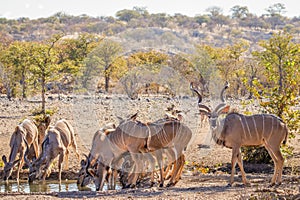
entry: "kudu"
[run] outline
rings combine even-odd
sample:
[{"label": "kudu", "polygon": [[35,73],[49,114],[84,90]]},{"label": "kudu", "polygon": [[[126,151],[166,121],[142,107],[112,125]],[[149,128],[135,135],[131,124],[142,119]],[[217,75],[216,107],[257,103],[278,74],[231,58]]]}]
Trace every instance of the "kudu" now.
[{"label": "kudu", "polygon": [[[87,171],[89,166],[96,168],[98,156],[99,148],[99,140],[101,136],[101,134],[105,134],[107,135],[114,131],[116,127],[115,124],[111,123],[109,123],[104,126],[94,134],[92,141],[92,146],[88,156],[84,155],[85,159],[82,159],[81,162],[81,168],[79,171],[78,175],[77,184],[81,187],[83,187],[87,185],[93,181],[93,176],[90,175]],[[116,185],[113,183],[111,183],[112,187],[113,187]]]},{"label": "kudu", "polygon": [[[17,125],[14,132],[11,137],[10,142],[10,147],[11,149],[10,153],[9,160],[8,162],[7,159],[5,155],[2,156],[2,159],[5,165],[4,168],[4,180],[9,180],[7,179],[11,176],[12,172],[14,166],[19,163],[19,165],[17,171],[17,181],[19,181],[19,175],[20,171],[24,164],[24,154],[26,150],[26,146],[30,146],[33,145],[36,158],[37,158],[39,154],[38,137],[38,130],[35,124],[31,120],[27,119],[25,119],[21,124]],[[17,161],[17,154],[19,154],[19,158]]]},{"label": "kudu", "polygon": [[49,115],[46,115],[44,119],[38,122],[37,123],[38,133],[39,131],[38,141],[40,149],[43,147],[41,146],[43,141],[44,141],[46,133],[47,133],[47,129],[49,128],[51,121],[51,119]]},{"label": "kudu", "polygon": [[184,163],[184,159],[183,152],[187,146],[192,136],[192,132],[188,127],[176,120],[165,121],[145,124],[130,118],[130,120],[126,120],[120,123],[116,130],[108,135],[102,134],[100,138],[99,147],[99,155],[97,169],[95,172],[90,168],[90,172],[94,177],[94,181],[96,186],[96,190],[102,189],[105,178],[109,168],[115,168],[115,164],[124,154],[129,152],[134,163],[134,174],[129,181],[130,185],[126,187],[131,187],[135,186],[139,173],[142,172],[143,166],[143,162],[141,162],[143,153],[152,152],[163,149],[172,149],[177,162],[174,174],[169,183],[169,186],[175,185],[179,178],[178,173],[181,173]]},{"label": "kudu", "polygon": [[[197,93],[198,97],[198,106],[201,112],[205,113],[210,119],[210,126],[213,139],[218,144],[232,149],[231,170],[231,175],[229,185],[231,186],[234,181],[235,167],[237,162],[242,174],[242,180],[245,185],[249,184],[246,178],[245,172],[243,168],[242,157],[240,149],[243,146],[259,146],[264,145],[274,162],[274,174],[271,180],[271,185],[280,184],[282,180],[282,174],[284,159],[280,151],[280,147],[281,143],[285,144],[288,136],[288,130],[286,125],[283,120],[276,116],[271,114],[257,114],[248,116],[238,113],[233,112],[228,114],[229,106],[225,104],[224,93],[229,86],[228,82],[222,90],[220,98],[222,102],[213,110],[201,103],[202,98],[199,92],[191,86],[191,90]],[[225,118],[221,119],[221,114],[227,114]]]},{"label": "kudu", "polygon": [[[31,163],[27,160],[27,154],[25,154],[25,160],[29,166],[29,180],[30,182],[37,178],[41,179],[41,176],[44,182],[46,178],[50,173],[50,166],[55,158],[59,157],[58,165],[59,171],[59,180],[61,183],[62,162],[65,161],[65,170],[68,169],[68,161],[69,147],[73,147],[75,151],[77,157],[79,160],[79,155],[77,151],[77,145],[75,139],[75,134],[73,128],[68,121],[63,119],[56,122],[55,126],[48,129],[47,128],[45,138],[42,144],[42,152],[36,160]],[[25,152],[27,153],[28,148]]]}]

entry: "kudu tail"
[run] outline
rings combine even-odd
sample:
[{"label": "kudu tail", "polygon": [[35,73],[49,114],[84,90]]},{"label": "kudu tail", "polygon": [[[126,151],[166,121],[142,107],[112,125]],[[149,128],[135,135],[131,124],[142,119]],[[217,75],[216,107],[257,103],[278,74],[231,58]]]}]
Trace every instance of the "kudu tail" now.
[{"label": "kudu tail", "polygon": [[285,145],[287,141],[288,137],[288,133],[289,131],[287,125],[285,125],[285,130],[284,128],[285,132],[285,137],[283,141],[284,146]]}]

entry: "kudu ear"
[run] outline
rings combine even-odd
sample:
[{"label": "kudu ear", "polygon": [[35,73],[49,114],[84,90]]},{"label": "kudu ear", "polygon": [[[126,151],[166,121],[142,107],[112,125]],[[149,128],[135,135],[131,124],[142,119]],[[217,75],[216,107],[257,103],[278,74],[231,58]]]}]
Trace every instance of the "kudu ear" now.
[{"label": "kudu ear", "polygon": [[211,115],[211,113],[206,111],[207,110],[199,110],[200,114],[203,114],[206,115],[209,119]]},{"label": "kudu ear", "polygon": [[45,119],[44,120],[45,123],[47,128],[48,128],[51,122],[51,119],[50,115],[46,115]]},{"label": "kudu ear", "polygon": [[81,165],[81,167],[85,167],[87,163],[86,164],[85,160],[82,159],[80,163]]},{"label": "kudu ear", "polygon": [[94,177],[95,175],[95,170],[92,168],[88,168],[88,170],[87,170],[90,175]]},{"label": "kudu ear", "polygon": [[2,159],[5,165],[6,163],[7,165],[7,159],[5,155],[4,156],[3,154]]},{"label": "kudu ear", "polygon": [[221,109],[219,113],[222,114],[227,114],[229,112],[230,108],[230,106],[228,105],[226,106],[225,107]]},{"label": "kudu ear", "polygon": [[199,110],[199,112],[205,114],[205,115],[209,115],[211,112],[211,110],[206,106],[202,104],[198,104]]},{"label": "kudu ear", "polygon": [[122,122],[124,122],[124,119],[122,117],[118,116],[116,116],[119,122],[120,125]]},{"label": "kudu ear", "polygon": [[114,129],[106,129],[105,131],[104,129],[104,134],[107,135],[108,135],[112,132],[116,130]]},{"label": "kudu ear", "polygon": [[18,132],[20,130],[20,126],[18,124],[15,129],[15,132]]},{"label": "kudu ear", "polygon": [[128,118],[131,120],[136,120],[137,116],[138,116],[138,112],[137,112]]}]

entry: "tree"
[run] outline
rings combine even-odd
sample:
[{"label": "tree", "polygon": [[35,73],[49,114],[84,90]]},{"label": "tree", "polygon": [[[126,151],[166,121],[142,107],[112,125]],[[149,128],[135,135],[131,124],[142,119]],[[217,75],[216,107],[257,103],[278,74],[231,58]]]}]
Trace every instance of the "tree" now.
[{"label": "tree", "polygon": [[215,18],[216,17],[220,15],[222,15],[223,11],[223,9],[219,7],[215,6],[213,6],[208,8],[207,7],[206,12],[209,12],[211,17]]},{"label": "tree", "polygon": [[85,89],[87,87],[87,83],[91,75],[92,66],[87,63],[94,62],[88,56],[101,42],[104,38],[93,34],[81,34],[76,38],[62,38],[57,47],[58,56],[59,56],[58,64],[61,65],[62,70],[67,76],[71,76],[73,80],[77,77],[81,76],[81,83]]},{"label": "tree", "polygon": [[103,70],[103,72],[105,79],[105,91],[108,92],[110,79],[113,69],[113,62],[119,57],[122,52],[122,48],[120,44],[119,43],[112,40],[106,39],[104,39],[99,45],[98,47],[97,47],[90,53],[89,58],[94,60],[97,61],[93,66],[97,68],[98,67]]},{"label": "tree", "polygon": [[241,19],[243,19],[247,17],[249,13],[248,7],[246,6],[241,6],[237,5],[233,7],[229,10],[232,12],[232,18]]},{"label": "tree", "polygon": [[[141,11],[140,9],[132,10],[125,9],[123,10],[117,11],[116,16],[119,20],[128,22],[132,20],[133,19],[135,19],[141,17]],[[144,14],[143,12],[142,14]]]},{"label": "tree", "polygon": [[275,3],[277,4],[274,4],[268,7],[266,10],[269,14],[272,17],[278,15],[280,16],[286,12],[285,10],[286,8],[284,4],[280,3]]},{"label": "tree", "polygon": [[27,89],[29,74],[30,60],[32,53],[32,43],[30,42],[22,42],[16,41],[12,43],[11,43],[8,48],[4,50],[1,59],[6,69],[6,75],[3,75],[3,78],[6,77],[6,86],[7,94],[8,98],[15,97],[17,96],[17,88],[19,83],[22,87],[21,94],[22,92],[22,98],[27,98]]},{"label": "tree", "polygon": [[202,25],[204,23],[209,23],[210,21],[210,17],[207,15],[198,15],[194,17],[195,20],[198,24]]},{"label": "tree", "polygon": [[35,77],[37,82],[40,82],[41,86],[41,90],[42,106],[41,112],[44,116],[46,114],[46,110],[45,106],[46,100],[45,101],[46,84],[48,81],[58,79],[59,75],[61,71],[58,64],[58,60],[59,60],[57,51],[56,50],[55,46],[58,42],[63,36],[62,34],[57,34],[59,35],[55,35],[51,38],[45,43],[36,43],[33,47],[32,64],[30,71],[31,70]]},{"label": "tree", "polygon": [[214,6],[210,7],[205,10],[210,13],[209,15],[211,19],[210,24],[213,26],[217,26],[215,25],[222,26],[230,23],[230,21],[229,17],[222,15],[223,11],[220,7]]},{"label": "tree", "polygon": [[193,65],[195,73],[194,72],[194,76],[196,76],[197,81],[201,83],[203,91],[208,92],[208,86],[210,82],[212,77],[214,76],[213,72],[213,68],[215,65],[214,61],[207,50],[207,46],[203,46],[197,45],[196,48],[195,54],[190,57],[192,58],[189,59]]},{"label": "tree", "polygon": [[127,58],[128,67],[128,71],[124,74],[120,81],[125,91],[129,97],[133,99],[137,98],[138,93],[140,89],[145,87],[145,85],[153,82],[157,82],[162,80],[155,80],[156,75],[161,71],[162,66],[167,65],[168,55],[153,50],[146,52],[138,52],[131,55]]},{"label": "tree", "polygon": [[[275,114],[284,120],[289,127],[290,131],[294,131],[298,129],[300,120],[300,110],[291,109],[298,104],[299,100],[296,98],[299,92],[300,72],[299,73],[300,57],[299,44],[295,44],[291,35],[281,32],[274,35],[269,41],[261,41],[260,45],[265,50],[253,52],[253,54],[257,59],[261,65],[265,67],[264,72],[266,79],[266,84],[257,81],[254,87],[254,94],[259,98],[261,106],[265,109],[266,112]],[[268,101],[262,101],[266,99]]]}]

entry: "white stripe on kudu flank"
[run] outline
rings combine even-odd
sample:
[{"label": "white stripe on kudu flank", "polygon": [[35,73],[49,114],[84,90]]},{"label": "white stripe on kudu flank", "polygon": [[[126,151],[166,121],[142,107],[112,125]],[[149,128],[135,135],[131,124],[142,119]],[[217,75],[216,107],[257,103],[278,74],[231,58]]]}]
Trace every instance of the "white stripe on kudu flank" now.
[{"label": "white stripe on kudu flank", "polygon": [[272,117],[271,130],[269,134],[268,139],[269,140],[273,132],[273,125],[274,121],[273,123],[274,119],[273,121],[274,117]]},{"label": "white stripe on kudu flank", "polygon": [[262,131],[262,137],[264,134],[264,123],[265,125],[264,120],[264,114],[262,114],[262,128],[263,126]]},{"label": "white stripe on kudu flank", "polygon": [[257,137],[257,139],[259,139],[259,135],[257,127],[256,121],[254,116],[252,116],[252,118],[254,125]]},{"label": "white stripe on kudu flank", "polygon": [[246,118],[246,116],[244,116],[244,118],[247,128],[249,136],[250,139],[251,137],[251,133],[248,122]]},{"label": "white stripe on kudu flank", "polygon": [[244,125],[244,124],[241,118],[241,116],[239,116],[239,120],[243,129],[243,132],[245,136],[246,139],[247,137],[245,130]]}]

